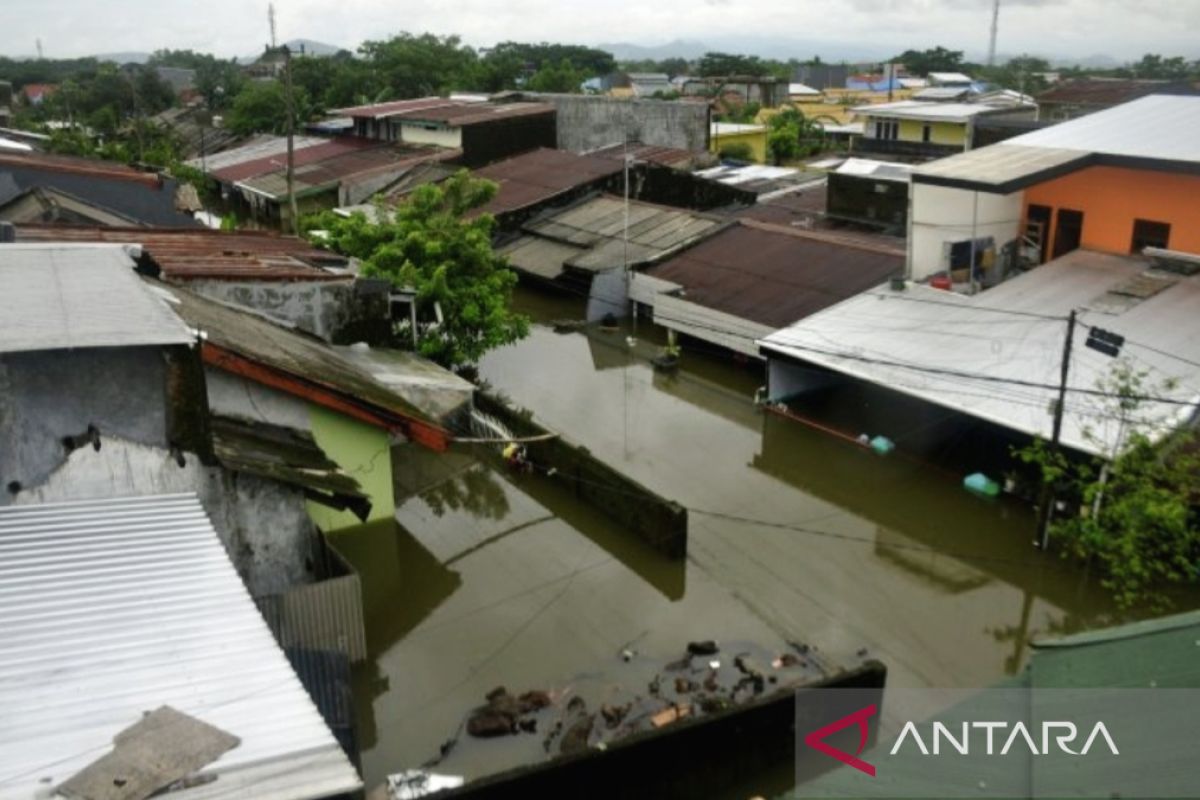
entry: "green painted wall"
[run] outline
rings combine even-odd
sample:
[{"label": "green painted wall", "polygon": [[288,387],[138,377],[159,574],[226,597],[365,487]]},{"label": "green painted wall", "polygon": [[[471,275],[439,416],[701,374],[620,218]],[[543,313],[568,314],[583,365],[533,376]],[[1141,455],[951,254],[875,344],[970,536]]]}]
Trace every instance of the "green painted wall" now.
[{"label": "green painted wall", "polygon": [[[389,434],[385,431],[358,421],[340,413],[312,404],[309,409],[312,433],[315,440],[327,455],[358,481],[371,500],[372,508],[368,521],[393,518],[395,509]],[[327,506],[309,501],[308,513],[317,526],[327,532],[361,524],[360,520],[350,511],[338,511]]]}]

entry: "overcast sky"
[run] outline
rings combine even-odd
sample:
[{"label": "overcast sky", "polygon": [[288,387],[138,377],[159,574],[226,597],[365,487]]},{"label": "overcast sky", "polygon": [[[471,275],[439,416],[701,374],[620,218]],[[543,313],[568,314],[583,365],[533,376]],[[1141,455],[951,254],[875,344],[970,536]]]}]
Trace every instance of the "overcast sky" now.
[{"label": "overcast sky", "polygon": [[[306,38],[352,48],[365,39],[382,38],[401,30],[461,35],[470,45],[484,46],[505,40],[585,43],[620,42],[655,45],[679,39],[715,44],[769,36],[773,43],[794,39],[797,58],[820,54],[847,57],[843,50],[862,45],[863,55],[943,44],[975,55],[986,52],[991,0],[587,0],[416,0],[277,0],[279,39]],[[269,38],[264,0],[0,0],[0,55],[33,55],[39,37],[48,57],[185,47],[229,56],[255,54]],[[1032,53],[1071,59],[1101,54],[1127,60],[1149,51],[1200,59],[1200,0],[1003,0],[998,50],[1005,54]]]}]

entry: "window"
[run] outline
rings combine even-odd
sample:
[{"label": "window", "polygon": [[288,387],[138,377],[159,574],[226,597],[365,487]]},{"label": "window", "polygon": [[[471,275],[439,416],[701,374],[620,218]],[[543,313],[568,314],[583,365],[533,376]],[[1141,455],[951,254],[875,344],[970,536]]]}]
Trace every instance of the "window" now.
[{"label": "window", "polygon": [[931,140],[932,129],[930,124],[924,124],[922,131],[922,142],[929,143]]},{"label": "window", "polygon": [[1145,247],[1167,248],[1170,236],[1170,224],[1166,223],[1139,219],[1135,219],[1133,229],[1131,248],[1130,252],[1134,254],[1140,254]]},{"label": "window", "polygon": [[875,122],[875,138],[887,140],[896,140],[898,137],[899,125],[899,121],[895,119],[877,119]]}]

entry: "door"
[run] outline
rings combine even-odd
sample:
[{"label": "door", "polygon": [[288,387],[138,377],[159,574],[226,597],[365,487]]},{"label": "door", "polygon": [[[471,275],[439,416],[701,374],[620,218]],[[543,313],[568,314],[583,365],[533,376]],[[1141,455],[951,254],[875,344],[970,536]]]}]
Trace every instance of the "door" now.
[{"label": "door", "polygon": [[1038,263],[1045,263],[1049,249],[1050,237],[1050,226],[1052,214],[1051,207],[1043,205],[1030,204],[1027,211],[1026,239],[1037,242],[1040,248]]},{"label": "door", "polygon": [[1057,213],[1057,222],[1055,230],[1053,253],[1053,258],[1058,258],[1078,248],[1081,244],[1084,216],[1083,212],[1069,209],[1059,209]]}]

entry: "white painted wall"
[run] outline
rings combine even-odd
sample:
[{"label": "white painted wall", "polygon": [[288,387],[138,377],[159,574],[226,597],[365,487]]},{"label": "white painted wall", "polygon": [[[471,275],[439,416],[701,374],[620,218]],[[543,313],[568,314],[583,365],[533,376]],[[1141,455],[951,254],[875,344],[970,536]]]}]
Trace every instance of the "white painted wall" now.
[{"label": "white painted wall", "polygon": [[914,183],[912,190],[908,276],[914,280],[922,280],[947,267],[943,259],[944,243],[991,236],[995,240],[997,251],[1005,244],[1018,236],[1023,206],[1023,192],[1002,195]]},{"label": "white painted wall", "polygon": [[439,128],[431,129],[412,124],[401,124],[401,138],[403,142],[411,144],[421,144],[432,145],[445,148],[461,148],[462,133],[461,128]]}]

